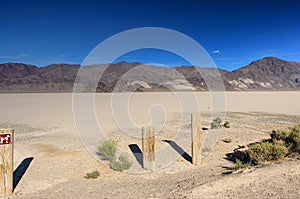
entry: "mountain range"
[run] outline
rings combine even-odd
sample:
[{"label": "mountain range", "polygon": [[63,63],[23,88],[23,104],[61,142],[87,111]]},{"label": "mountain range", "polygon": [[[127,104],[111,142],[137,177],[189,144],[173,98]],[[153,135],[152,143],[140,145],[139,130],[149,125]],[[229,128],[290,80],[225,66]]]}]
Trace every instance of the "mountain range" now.
[{"label": "mountain range", "polygon": [[[265,57],[265,58],[255,61],[246,66],[230,72],[229,71],[189,66],[183,66],[172,68],[145,65],[136,62],[134,63],[121,62],[116,64],[110,64],[103,73],[97,85],[97,92],[129,91],[133,89],[139,91],[163,91],[166,89],[204,91],[210,89],[214,82],[220,81],[220,77],[226,91],[242,91],[287,90],[300,90],[300,62],[291,62],[272,57]],[[5,63],[0,65],[0,92],[72,92],[75,79],[80,68],[80,65],[62,64],[54,64],[40,68],[35,66],[21,63]],[[92,79],[97,79],[97,71],[106,65],[102,65],[82,66],[80,75],[84,76],[82,84],[85,84],[83,92],[93,92],[92,85]],[[219,72],[220,76],[216,76],[216,70]]]}]

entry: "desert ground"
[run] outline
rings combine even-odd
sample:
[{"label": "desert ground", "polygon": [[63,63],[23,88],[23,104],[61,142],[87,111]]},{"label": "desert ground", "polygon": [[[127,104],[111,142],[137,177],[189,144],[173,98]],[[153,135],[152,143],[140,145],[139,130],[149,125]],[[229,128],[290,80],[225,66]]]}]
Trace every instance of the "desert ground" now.
[{"label": "desert ground", "polygon": [[[226,154],[231,152],[240,145],[245,145],[269,137],[268,133],[274,129],[282,129],[290,127],[300,122],[300,92],[227,92],[223,95],[226,102],[212,102],[210,93],[196,93],[196,97],[202,117],[201,121],[203,127],[209,127],[214,112],[218,113],[226,110],[225,120],[229,120],[232,128],[223,128],[214,146],[208,153],[202,154],[202,163],[196,166],[192,165],[185,157],[179,156],[175,161],[152,172],[145,171],[131,153],[128,145],[133,143],[140,146],[141,140],[135,136],[130,136],[121,130],[127,130],[135,135],[140,132],[130,126],[122,128],[116,124],[115,117],[119,117],[120,124],[124,118],[113,114],[111,107],[118,108],[119,100],[124,94],[115,94],[116,101],[111,102],[112,94],[96,94],[94,108],[98,122],[107,137],[118,141],[118,147],[128,153],[133,162],[132,168],[127,171],[120,172],[110,169],[106,161],[100,161],[87,150],[86,142],[81,140],[77,131],[78,127],[73,117],[72,102],[72,94],[0,94],[0,128],[15,128],[14,165],[15,169],[27,161],[27,169],[15,187],[13,198],[272,198],[300,198],[300,160],[296,160],[275,163],[234,172],[229,169],[234,164],[226,159]],[[189,123],[190,113],[194,112],[194,107],[190,104],[182,111],[180,103],[171,93],[134,93],[127,104],[131,115],[131,119],[138,126],[159,122],[167,118],[156,137],[157,149],[167,148],[176,153],[164,139],[174,140],[180,125],[184,126],[182,130],[188,137],[190,128]],[[98,169],[100,176],[96,179],[84,179],[85,174]],[[186,153],[190,155],[190,148],[183,147]],[[222,142],[226,138],[232,139],[231,143]],[[186,143],[183,138],[182,144],[188,144],[188,138]],[[213,133],[210,129],[205,134]],[[184,123],[180,123],[183,117]]]}]

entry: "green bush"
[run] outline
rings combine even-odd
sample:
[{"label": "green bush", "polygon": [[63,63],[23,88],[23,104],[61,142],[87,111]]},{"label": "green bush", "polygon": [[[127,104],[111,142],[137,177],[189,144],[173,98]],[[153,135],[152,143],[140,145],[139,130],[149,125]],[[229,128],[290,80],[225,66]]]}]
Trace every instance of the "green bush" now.
[{"label": "green bush", "polygon": [[288,139],[289,144],[290,142],[292,152],[300,153],[300,124],[297,125],[295,125],[292,129],[291,127],[291,131],[287,139]]},{"label": "green bush", "polygon": [[292,128],[292,130],[297,132],[300,133],[300,123],[296,125]]},{"label": "green bush", "polygon": [[120,171],[126,170],[130,168],[132,166],[132,162],[128,159],[128,157],[124,155],[120,155],[118,162],[116,159],[115,161],[115,159],[110,162],[110,167],[115,170]]},{"label": "green bush", "polygon": [[277,130],[275,131],[274,129],[270,135],[272,140],[274,141],[277,140],[282,140],[286,141],[290,135],[291,131],[289,130]]},{"label": "green bush", "polygon": [[115,141],[111,140],[106,140],[104,141],[99,145],[98,150],[98,154],[100,155],[101,159],[106,160],[112,161],[115,160],[117,144]]},{"label": "green bush", "polygon": [[132,166],[132,162],[130,161],[129,161],[128,157],[124,155],[120,155],[118,159],[119,160],[116,160],[116,156],[117,142],[113,140],[105,140],[99,145],[98,149],[97,154],[100,155],[101,159],[110,161],[109,165],[110,167],[111,168],[118,171],[122,171],[128,169]]},{"label": "green bush", "polygon": [[237,160],[236,159],[235,165],[231,168],[236,171],[237,170],[245,168],[248,168],[251,164],[249,162],[245,163],[241,162],[243,161]]},{"label": "green bush", "polygon": [[235,166],[231,168],[234,170],[237,170],[241,168],[244,168],[252,164],[259,164],[263,162],[280,160],[287,156],[290,157],[299,157],[300,153],[300,124],[298,124],[288,130],[279,130],[270,132],[271,139],[266,140],[248,145],[248,149],[244,151],[245,150],[237,150],[235,149],[233,153],[227,154],[227,159],[231,161],[235,162]]},{"label": "green bush", "polygon": [[95,179],[99,177],[100,175],[99,171],[96,170],[92,172],[86,174],[86,176],[83,176],[87,179]]},{"label": "green bush", "polygon": [[300,124],[298,124],[288,130],[280,130],[274,131],[269,135],[271,135],[271,139],[273,142],[277,141],[281,141],[285,142],[286,146],[292,150],[289,152],[294,153],[300,153]]},{"label": "green bush", "polygon": [[272,143],[267,141],[263,141],[263,142],[256,143],[252,145],[250,145],[247,151],[248,155],[249,154],[251,161],[253,161],[255,163],[261,163],[266,161],[270,161],[279,160],[283,158],[287,155],[289,151],[287,147],[285,145],[278,143]]},{"label": "green bush", "polygon": [[222,122],[221,118],[218,117],[214,119],[211,123],[211,129],[216,129],[221,127],[222,126]]},{"label": "green bush", "polygon": [[230,128],[230,122],[229,121],[225,121],[223,126],[226,128]]}]

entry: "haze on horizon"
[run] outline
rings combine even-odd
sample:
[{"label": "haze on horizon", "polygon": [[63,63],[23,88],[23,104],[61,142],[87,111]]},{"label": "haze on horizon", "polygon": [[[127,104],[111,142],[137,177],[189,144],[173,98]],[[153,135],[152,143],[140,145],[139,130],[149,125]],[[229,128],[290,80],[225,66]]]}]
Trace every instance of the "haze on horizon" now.
[{"label": "haze on horizon", "polygon": [[[259,1],[243,2],[235,0],[225,1],[182,1],[174,3],[168,0],[161,2],[156,0],[144,2],[134,0],[126,1],[42,1],[42,2],[13,0],[8,2],[3,2],[0,9],[0,22],[2,29],[0,33],[0,63],[11,62],[19,62],[42,66],[57,63],[73,63],[80,64],[91,50],[101,42],[113,35],[129,29],[141,27],[160,27],[172,29],[183,33],[191,37],[201,44],[211,56],[218,67],[229,71],[246,65],[255,60],[268,56],[272,56],[291,61],[300,61],[300,28],[299,24],[300,14],[298,10],[300,4],[297,0],[277,1]],[[186,61],[171,53],[148,49],[129,53],[120,57],[117,61],[138,62],[148,64],[165,65],[170,66],[189,65]]]}]

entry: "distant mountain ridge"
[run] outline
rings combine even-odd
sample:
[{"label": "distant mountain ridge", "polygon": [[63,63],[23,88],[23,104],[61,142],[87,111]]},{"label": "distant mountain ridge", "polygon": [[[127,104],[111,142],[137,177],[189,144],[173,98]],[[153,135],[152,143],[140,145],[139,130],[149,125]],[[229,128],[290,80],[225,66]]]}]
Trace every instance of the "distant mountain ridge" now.
[{"label": "distant mountain ridge", "polygon": [[298,80],[300,80],[300,62],[290,62],[273,57],[268,57],[257,61],[255,61],[246,66],[233,71],[224,75],[224,79],[232,85],[235,90],[292,90],[299,89],[300,85]]},{"label": "distant mountain ridge", "polygon": [[[197,68],[190,66],[184,66],[173,68],[166,68],[155,66],[146,66],[139,63],[133,63],[121,62],[116,64],[110,64],[103,74],[97,86],[97,92],[110,92],[114,91],[117,82],[122,80],[123,82],[117,91],[127,91],[135,87],[139,91],[159,91],[164,90],[168,87],[177,90],[194,90],[203,91],[208,90],[206,83],[198,71],[203,74],[212,81],[216,80],[212,69],[206,68]],[[246,66],[230,72],[223,70],[219,70],[226,90],[231,91],[291,90],[300,90],[300,62],[291,62],[272,57],[267,57],[262,59],[255,61]],[[0,65],[0,92],[72,92],[75,79],[81,65],[69,64],[54,64],[44,67],[39,68],[35,66],[21,63],[6,63]],[[93,71],[97,70],[97,67],[103,67],[103,65],[84,66],[89,75],[94,75]],[[143,65],[145,72],[141,72],[132,70]],[[123,75],[129,73],[130,71],[131,75],[129,79],[123,80]],[[176,78],[177,72],[185,78],[181,79]],[[147,73],[151,73],[153,75],[148,79]],[[86,82],[89,83],[87,78]]]}]

